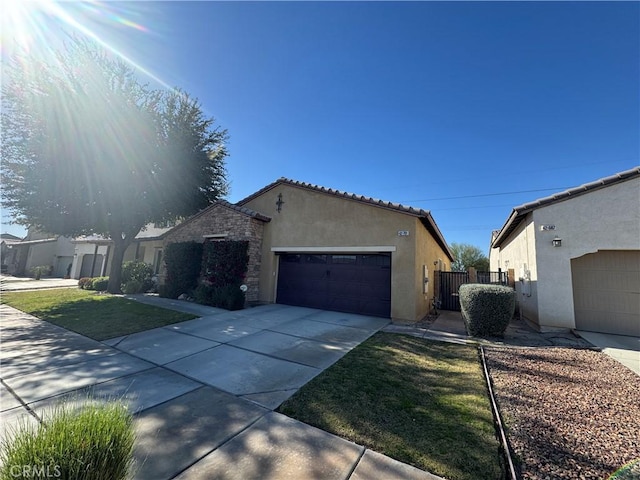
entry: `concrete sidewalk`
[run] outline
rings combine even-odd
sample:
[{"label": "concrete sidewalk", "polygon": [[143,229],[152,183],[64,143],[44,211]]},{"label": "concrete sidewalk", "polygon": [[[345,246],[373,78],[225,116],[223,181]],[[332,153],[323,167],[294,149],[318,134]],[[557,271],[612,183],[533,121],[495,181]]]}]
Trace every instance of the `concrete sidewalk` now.
[{"label": "concrete sidewalk", "polygon": [[33,290],[57,288],[70,288],[78,286],[78,279],[68,279],[48,277],[42,278],[39,280],[29,277],[17,277],[2,274],[0,277],[0,291],[14,291]]},{"label": "concrete sidewalk", "polygon": [[99,343],[1,304],[1,352],[0,418],[3,434],[20,420],[35,424],[59,401],[75,402],[88,396],[95,399],[123,398],[133,413],[137,437],[135,448],[136,467],[132,478],[163,480],[174,478],[287,479],[439,479],[430,474],[273,411],[284,400],[305,383],[389,322],[385,319],[274,305],[232,312],[200,306],[201,318]]}]

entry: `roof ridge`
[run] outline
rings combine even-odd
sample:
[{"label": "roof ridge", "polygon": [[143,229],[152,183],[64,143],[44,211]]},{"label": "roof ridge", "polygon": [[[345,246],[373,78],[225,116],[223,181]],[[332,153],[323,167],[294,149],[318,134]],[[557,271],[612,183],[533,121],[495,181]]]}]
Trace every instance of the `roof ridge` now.
[{"label": "roof ridge", "polygon": [[630,169],[577,186],[515,207],[513,209],[506,221],[492,241],[491,248],[495,248],[500,247],[502,243],[521,221],[521,218],[533,210],[560,202],[597,190],[629,180],[640,176],[640,165]]},{"label": "roof ridge", "polygon": [[371,197],[309,183],[284,177],[280,178],[247,197],[237,202],[236,205],[241,206],[256,197],[282,183],[290,185],[309,189],[353,200],[399,211],[419,216],[425,216],[429,214],[429,210],[427,210]]},{"label": "roof ridge", "polygon": [[601,188],[609,185],[618,183],[640,175],[640,166],[627,170],[580,185],[555,193],[551,195],[534,200],[515,207],[514,210],[525,210],[545,205],[566,199],[566,198]]},{"label": "roof ridge", "polygon": [[236,204],[234,204],[226,200],[222,199],[218,199],[213,202],[211,206],[213,206],[216,202],[223,206],[258,219],[270,222],[271,218],[261,213],[246,207]]}]

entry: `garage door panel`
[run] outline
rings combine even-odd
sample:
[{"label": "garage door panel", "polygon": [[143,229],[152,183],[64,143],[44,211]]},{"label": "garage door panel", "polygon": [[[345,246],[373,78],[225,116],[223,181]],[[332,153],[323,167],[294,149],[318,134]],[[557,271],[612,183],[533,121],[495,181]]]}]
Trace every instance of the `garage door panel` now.
[{"label": "garage door panel", "polygon": [[277,291],[277,302],[286,304],[386,317],[390,317],[391,280],[390,255],[386,254],[371,255],[353,254],[301,255],[281,255]]},{"label": "garage door panel", "polygon": [[601,251],[571,260],[575,322],[578,329],[623,335],[640,336],[640,251]]}]

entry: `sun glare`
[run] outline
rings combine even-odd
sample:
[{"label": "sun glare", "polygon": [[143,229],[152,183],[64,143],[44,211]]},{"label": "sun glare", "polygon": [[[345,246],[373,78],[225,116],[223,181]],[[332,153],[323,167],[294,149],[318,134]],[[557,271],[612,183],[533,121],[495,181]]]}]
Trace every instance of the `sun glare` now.
[{"label": "sun glare", "polygon": [[35,44],[39,43],[45,39],[46,31],[42,28],[45,24],[45,19],[49,14],[49,6],[51,2],[40,0],[7,0],[3,3],[0,24],[1,28],[2,50],[3,56],[8,55],[19,49],[30,52]]},{"label": "sun glare", "polygon": [[121,33],[123,29],[131,29],[143,33],[149,33],[149,28],[131,19],[118,3],[98,1],[70,2],[57,2],[53,0],[4,0],[1,15],[1,41],[0,48],[3,60],[19,50],[32,55],[49,55],[60,47],[69,34],[88,38],[165,88],[170,89],[171,87],[120,49],[108,38],[110,31]]}]

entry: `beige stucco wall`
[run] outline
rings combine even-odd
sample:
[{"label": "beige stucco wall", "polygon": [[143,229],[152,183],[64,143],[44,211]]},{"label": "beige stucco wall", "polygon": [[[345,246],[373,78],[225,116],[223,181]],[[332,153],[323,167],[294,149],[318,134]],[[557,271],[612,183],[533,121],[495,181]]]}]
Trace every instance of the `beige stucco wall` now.
[{"label": "beige stucco wall", "polygon": [[524,220],[505,241],[500,249],[491,249],[490,256],[490,269],[493,271],[513,269],[515,277],[516,299],[519,313],[527,319],[535,323],[539,322],[538,307],[538,273],[536,261],[535,236],[535,227],[532,213],[526,216]]},{"label": "beige stucco wall", "polygon": [[[392,280],[391,315],[394,320],[405,321],[414,321],[423,317],[428,311],[428,301],[422,293],[421,272],[423,262],[429,262],[435,256],[446,257],[445,253],[427,254],[428,247],[418,247],[418,243],[424,242],[424,228],[415,216],[366,204],[361,202],[281,183],[243,205],[271,217],[271,222],[265,226],[262,254],[262,268],[260,274],[260,300],[264,302],[275,302],[276,293],[278,261],[276,251],[326,251],[343,252],[386,251],[392,253]],[[278,213],[276,203],[279,194],[282,194],[282,208]],[[409,231],[409,236],[399,236],[398,231]]]},{"label": "beige stucco wall", "polygon": [[[539,293],[539,313],[541,326],[552,328],[575,328],[571,267],[571,259],[602,250],[640,250],[640,177],[631,180],[593,191],[575,198],[535,210],[532,216],[537,227],[536,232],[537,265],[540,278]],[[556,234],[562,239],[562,247],[553,247],[551,242]],[[553,231],[540,231],[539,225],[552,225],[557,228]]]},{"label": "beige stucco wall", "polygon": [[[415,315],[416,319],[421,319],[430,312],[435,295],[434,289],[435,281],[435,272],[442,267],[442,271],[451,271],[451,262],[447,255],[438,244],[422,224],[420,220],[416,218],[416,228],[417,234],[415,238],[416,244],[415,279],[415,284],[414,293],[416,300],[416,306]],[[424,294],[424,267],[426,267],[428,281],[426,285],[428,291]]]},{"label": "beige stucco wall", "polygon": [[[534,210],[503,244],[500,249],[491,249],[491,269],[505,268],[515,268],[516,280],[521,276],[523,264],[528,264],[531,274],[531,297],[522,294],[522,282],[517,282],[518,298],[524,315],[538,324],[541,330],[567,329],[575,328],[571,267],[571,260],[599,250],[640,250],[640,178],[613,185]],[[551,242],[556,235],[562,239],[562,247],[554,247]],[[541,225],[555,225],[555,230],[541,230]]]}]

